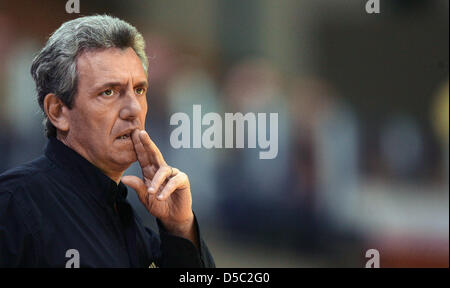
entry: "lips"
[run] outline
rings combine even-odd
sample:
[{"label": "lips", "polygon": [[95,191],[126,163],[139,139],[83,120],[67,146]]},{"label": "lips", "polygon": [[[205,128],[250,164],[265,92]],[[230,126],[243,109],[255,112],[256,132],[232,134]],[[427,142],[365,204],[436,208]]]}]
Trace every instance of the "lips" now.
[{"label": "lips", "polygon": [[131,139],[131,136],[132,132],[137,128],[132,128],[134,129],[129,129],[125,130],[116,137],[116,140],[127,140]]},{"label": "lips", "polygon": [[125,140],[130,138],[131,137],[130,134],[125,134],[127,135],[123,135],[116,138],[116,139],[121,140]]}]

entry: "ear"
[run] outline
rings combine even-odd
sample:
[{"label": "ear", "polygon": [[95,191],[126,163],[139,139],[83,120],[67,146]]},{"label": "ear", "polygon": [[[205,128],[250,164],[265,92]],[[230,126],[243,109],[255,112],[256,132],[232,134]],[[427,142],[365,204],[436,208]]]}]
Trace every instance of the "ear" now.
[{"label": "ear", "polygon": [[45,96],[43,103],[44,105],[44,110],[50,122],[59,130],[65,132],[69,131],[69,115],[68,113],[69,109],[64,104],[59,97],[52,93],[50,93]]}]

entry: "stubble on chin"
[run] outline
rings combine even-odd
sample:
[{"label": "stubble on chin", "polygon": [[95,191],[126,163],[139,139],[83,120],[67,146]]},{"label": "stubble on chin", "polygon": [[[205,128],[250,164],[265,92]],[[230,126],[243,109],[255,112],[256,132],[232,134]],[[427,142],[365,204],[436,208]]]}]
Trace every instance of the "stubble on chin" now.
[{"label": "stubble on chin", "polygon": [[126,167],[125,170],[135,162],[137,161],[137,156],[134,150],[135,149],[128,151],[122,151],[122,152],[115,155],[117,157],[114,157],[116,161],[115,162],[119,165]]}]

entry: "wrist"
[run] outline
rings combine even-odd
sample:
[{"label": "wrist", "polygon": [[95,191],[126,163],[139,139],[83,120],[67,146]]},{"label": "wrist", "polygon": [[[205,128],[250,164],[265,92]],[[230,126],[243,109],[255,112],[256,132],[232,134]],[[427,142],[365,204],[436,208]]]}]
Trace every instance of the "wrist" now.
[{"label": "wrist", "polygon": [[199,240],[198,240],[194,216],[192,212],[192,217],[190,217],[186,221],[173,223],[174,222],[161,220],[160,221],[166,233],[179,237],[186,239],[192,242],[197,249],[199,249]]},{"label": "wrist", "polygon": [[193,230],[194,228],[194,217],[193,212],[186,220],[182,221],[172,221],[164,219],[160,219],[161,223],[163,224],[164,228],[168,233],[186,238]]}]

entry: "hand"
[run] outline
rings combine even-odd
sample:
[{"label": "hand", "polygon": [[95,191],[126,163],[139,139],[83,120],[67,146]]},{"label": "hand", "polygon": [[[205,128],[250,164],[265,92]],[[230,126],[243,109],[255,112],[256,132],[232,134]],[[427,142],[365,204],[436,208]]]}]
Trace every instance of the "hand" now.
[{"label": "hand", "polygon": [[136,191],[140,200],[151,214],[160,220],[168,232],[187,238],[196,243],[194,236],[194,216],[192,210],[192,199],[189,180],[187,175],[176,168],[168,166],[159,150],[145,130],[139,130],[137,129],[132,132],[132,139],[137,158],[142,170],[143,180],[135,176],[126,176],[122,177],[121,181],[132,188]]}]

